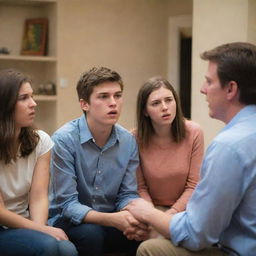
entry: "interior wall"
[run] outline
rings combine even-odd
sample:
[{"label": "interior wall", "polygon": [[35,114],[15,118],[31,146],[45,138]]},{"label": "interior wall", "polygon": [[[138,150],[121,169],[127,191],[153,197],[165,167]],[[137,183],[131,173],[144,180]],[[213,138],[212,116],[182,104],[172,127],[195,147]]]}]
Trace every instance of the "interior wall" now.
[{"label": "interior wall", "polygon": [[203,128],[205,136],[205,144],[208,145],[213,138],[224,125],[219,121],[211,119],[208,115],[208,108],[205,95],[200,94],[200,89],[204,80],[204,75],[207,68],[207,62],[200,59],[199,54],[206,50],[209,50],[221,44],[238,41],[248,41],[248,0],[225,0],[227,1],[219,0],[193,0],[193,32],[192,39],[193,37],[192,48],[192,119],[198,122]]},{"label": "interior wall", "polygon": [[142,83],[150,77],[157,75],[167,76],[168,26],[168,20],[169,16],[191,13],[192,9],[192,0],[110,0],[106,1],[84,0],[58,0],[58,63],[59,61],[58,70],[59,84],[63,86],[58,88],[58,109],[57,107],[58,126],[82,114],[78,103],[75,89],[77,81],[82,72],[89,69],[94,66],[104,66],[109,67],[119,72],[123,79],[125,84],[124,93],[124,104],[119,123],[128,129],[135,126],[135,120],[136,98],[138,90]]},{"label": "interior wall", "polygon": [[78,104],[75,87],[80,74],[94,66],[105,66],[113,69],[120,73],[124,81],[125,86],[124,91],[124,104],[122,114],[119,123],[129,129],[135,125],[135,113],[136,97],[138,89],[145,80],[154,75],[166,75],[167,65],[167,46],[168,16],[175,10],[169,8],[170,0],[110,0],[106,1],[84,0],[58,0],[58,72],[59,81],[62,86],[58,88],[58,126],[78,116],[82,113]]}]

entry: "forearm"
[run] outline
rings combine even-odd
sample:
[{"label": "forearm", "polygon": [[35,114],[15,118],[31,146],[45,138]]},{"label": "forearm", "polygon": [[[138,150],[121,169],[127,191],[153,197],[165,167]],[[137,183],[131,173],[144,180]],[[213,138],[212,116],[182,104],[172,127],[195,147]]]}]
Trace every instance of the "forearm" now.
[{"label": "forearm", "polygon": [[48,198],[46,197],[44,198],[39,198],[41,199],[31,203],[29,210],[30,214],[30,219],[35,222],[38,223],[45,225],[47,223],[48,215],[48,211],[49,205]]},{"label": "forearm", "polygon": [[143,222],[144,222],[150,225],[161,234],[165,236],[168,239],[170,239],[170,232],[169,228],[172,217],[172,215],[169,215],[159,210],[152,208],[153,209],[149,211],[144,213],[143,217],[142,215]]},{"label": "forearm", "polygon": [[12,228],[23,228],[36,230],[44,232],[43,231],[45,225],[40,224],[25,218],[24,217],[10,211],[3,207],[1,207],[0,210],[0,223],[5,226]]},{"label": "forearm", "polygon": [[90,210],[85,217],[84,220],[85,223],[91,223],[100,225],[105,226],[112,226],[114,225],[112,216],[113,214],[114,213],[110,213],[98,212],[94,210]]}]

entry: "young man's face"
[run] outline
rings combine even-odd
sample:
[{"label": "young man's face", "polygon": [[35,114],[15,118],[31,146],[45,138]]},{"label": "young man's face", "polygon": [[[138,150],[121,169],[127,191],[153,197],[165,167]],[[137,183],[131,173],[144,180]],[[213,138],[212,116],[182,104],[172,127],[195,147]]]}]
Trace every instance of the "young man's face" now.
[{"label": "young man's face", "polygon": [[225,86],[223,89],[221,86],[217,72],[217,64],[213,62],[209,61],[208,68],[205,77],[205,81],[200,91],[201,93],[206,95],[206,101],[208,102],[209,114],[210,117],[213,118],[220,120],[226,123],[227,122],[227,118],[226,114],[228,101],[227,100]]},{"label": "young man's face", "polygon": [[120,114],[123,100],[122,97],[122,91],[119,83],[115,82],[106,82],[94,87],[92,93],[90,97],[90,102],[85,102],[81,105],[83,110],[86,111],[87,120],[89,124],[94,125],[114,125],[118,121]]}]

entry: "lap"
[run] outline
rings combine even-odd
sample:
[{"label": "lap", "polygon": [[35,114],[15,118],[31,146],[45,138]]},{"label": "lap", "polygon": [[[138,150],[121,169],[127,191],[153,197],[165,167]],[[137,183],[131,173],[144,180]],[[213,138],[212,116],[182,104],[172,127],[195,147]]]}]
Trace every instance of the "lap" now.
[{"label": "lap", "polygon": [[139,247],[137,252],[137,256],[160,256],[158,255],[165,256],[223,256],[226,255],[217,248],[210,248],[202,250],[196,252],[194,251],[190,251],[182,247],[178,247],[174,246],[170,240],[159,238],[161,239],[150,239],[146,241],[143,242]]},{"label": "lap", "polygon": [[127,252],[131,255],[135,255],[137,247],[138,247],[139,243],[135,241],[131,241],[126,238],[121,231],[115,228],[111,227],[102,226],[95,224],[84,223],[77,225],[75,225],[69,222],[62,222],[55,225],[60,228],[61,228],[65,231],[69,238],[76,246],[78,250],[81,255],[101,255],[105,252]]},{"label": "lap", "polygon": [[56,256],[61,255],[66,256],[64,255],[77,256],[76,250],[74,246],[71,242],[67,241],[58,241],[53,237],[44,233],[35,230],[25,229],[6,229],[0,228],[0,252],[7,256],[15,256],[20,255],[18,256],[50,255]]}]

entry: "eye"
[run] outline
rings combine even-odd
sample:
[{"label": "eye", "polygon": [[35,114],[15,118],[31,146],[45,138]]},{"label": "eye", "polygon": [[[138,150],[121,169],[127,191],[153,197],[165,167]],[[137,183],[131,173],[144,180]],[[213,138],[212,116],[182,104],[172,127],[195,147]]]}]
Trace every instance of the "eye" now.
[{"label": "eye", "polygon": [[109,96],[105,94],[102,94],[98,96],[100,97],[98,98],[103,99],[105,99]]},{"label": "eye", "polygon": [[160,101],[154,101],[150,104],[153,106],[155,106],[159,105]]},{"label": "eye", "polygon": [[116,95],[115,93],[115,98],[121,98],[122,97],[122,93],[117,93]]},{"label": "eye", "polygon": [[23,101],[27,99],[28,99],[29,96],[26,94],[22,94],[24,95],[19,95],[18,97],[18,101]]},{"label": "eye", "polygon": [[169,97],[171,98],[167,98],[166,97],[165,102],[169,103],[173,101],[173,98]]},{"label": "eye", "polygon": [[207,78],[206,77],[206,82],[209,86],[211,84],[211,80]]}]

